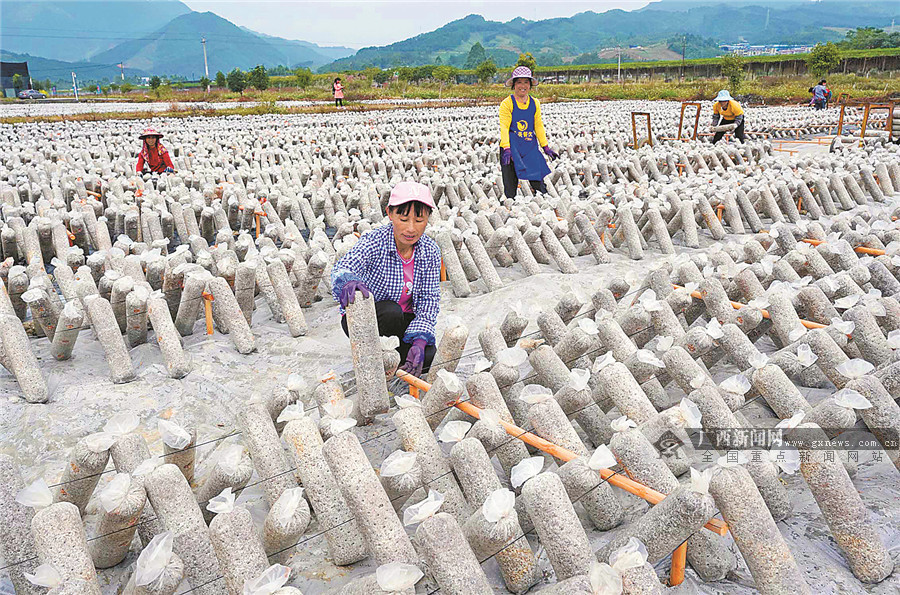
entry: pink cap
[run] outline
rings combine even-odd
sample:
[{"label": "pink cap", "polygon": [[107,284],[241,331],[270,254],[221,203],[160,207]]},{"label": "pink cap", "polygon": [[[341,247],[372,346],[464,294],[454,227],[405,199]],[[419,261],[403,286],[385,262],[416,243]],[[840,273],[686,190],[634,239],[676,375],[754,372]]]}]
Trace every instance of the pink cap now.
[{"label": "pink cap", "polygon": [[388,206],[395,207],[411,201],[418,201],[434,209],[436,208],[429,188],[420,183],[409,181],[399,183],[393,187],[388,204]]}]

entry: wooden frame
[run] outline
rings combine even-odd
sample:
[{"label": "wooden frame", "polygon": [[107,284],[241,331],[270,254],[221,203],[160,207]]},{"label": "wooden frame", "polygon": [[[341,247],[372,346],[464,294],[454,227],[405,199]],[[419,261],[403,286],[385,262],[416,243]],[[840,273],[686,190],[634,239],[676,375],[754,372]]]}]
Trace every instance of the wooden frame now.
[{"label": "wooden frame", "polygon": [[647,112],[631,112],[633,139],[633,147],[638,150],[638,142],[636,128],[637,128],[636,119],[637,116],[642,116],[646,117],[647,127],[647,140],[650,146],[653,147],[653,142],[651,130],[651,115]]},{"label": "wooden frame", "polygon": [[873,110],[877,110],[884,109],[888,111],[888,115],[885,130],[887,131],[889,140],[892,136],[894,103],[880,104],[866,103],[864,113],[860,134],[860,140],[861,146],[864,141],[870,113]]},{"label": "wooden frame", "polygon": [[697,102],[682,102],[679,120],[678,131],[676,140],[689,140],[689,139],[682,139],[682,128],[686,107],[696,107],[696,111],[694,119],[694,128],[690,140],[696,140],[697,139],[699,120],[702,108],[701,104]]}]

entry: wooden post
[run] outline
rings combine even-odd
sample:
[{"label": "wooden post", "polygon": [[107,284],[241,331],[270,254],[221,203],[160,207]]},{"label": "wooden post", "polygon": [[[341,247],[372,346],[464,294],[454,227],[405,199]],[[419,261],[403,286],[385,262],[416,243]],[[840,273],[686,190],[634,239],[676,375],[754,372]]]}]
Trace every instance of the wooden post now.
[{"label": "wooden post", "polygon": [[675,586],[679,585],[683,582],[686,560],[687,542],[684,542],[673,552],[670,571],[669,586]]},{"label": "wooden post", "polygon": [[212,335],[214,331],[213,332],[212,302],[214,298],[212,294],[203,291],[201,295],[204,301],[205,324],[206,322],[207,335]]}]

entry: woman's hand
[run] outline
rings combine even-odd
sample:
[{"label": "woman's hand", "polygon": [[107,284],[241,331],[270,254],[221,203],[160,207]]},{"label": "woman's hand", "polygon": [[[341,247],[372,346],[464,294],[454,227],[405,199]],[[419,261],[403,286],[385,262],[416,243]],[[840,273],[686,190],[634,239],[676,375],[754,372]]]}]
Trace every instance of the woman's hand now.
[{"label": "woman's hand", "polygon": [[501,164],[505,166],[510,164],[512,159],[512,155],[511,148],[507,147],[501,149]]},{"label": "woman's hand", "polygon": [[543,152],[552,160],[555,160],[559,158],[559,155],[551,148],[547,145],[542,148]]},{"label": "woman's hand", "polygon": [[346,309],[348,305],[354,303],[355,297],[355,293],[357,290],[361,292],[364,298],[368,298],[370,295],[370,290],[362,281],[352,280],[347,282],[341,290],[339,302],[342,308]]},{"label": "woman's hand", "polygon": [[400,369],[404,370],[409,374],[417,377],[421,375],[424,362],[425,352],[425,348],[427,343],[425,339],[415,339],[407,354],[406,360]]}]

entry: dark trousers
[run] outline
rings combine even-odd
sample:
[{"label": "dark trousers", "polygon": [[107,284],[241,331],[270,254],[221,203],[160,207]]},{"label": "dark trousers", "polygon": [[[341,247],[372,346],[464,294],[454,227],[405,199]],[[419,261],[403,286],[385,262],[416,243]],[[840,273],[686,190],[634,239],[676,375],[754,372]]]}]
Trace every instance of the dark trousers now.
[{"label": "dark trousers", "polygon": [[[740,122],[742,123],[733,131],[734,136],[738,138],[742,143],[745,142],[744,125],[745,127],[746,118]],[[726,132],[716,132],[712,140],[712,143],[715,143],[722,139],[725,133]],[[734,120],[722,119],[719,124],[721,125],[725,125],[734,123]]]},{"label": "dark trousers", "polygon": [[[401,364],[405,362],[408,352],[412,345],[401,341],[408,327],[414,318],[414,314],[404,312],[398,303],[388,300],[383,300],[375,303],[377,323],[380,336],[396,336],[401,340],[397,350],[401,356]],[[425,348],[425,354],[422,375],[428,372],[436,352],[436,347],[428,344]],[[341,324],[345,334],[349,336],[346,316],[342,316]]]},{"label": "dark trousers", "polygon": [[342,106],[343,106],[343,99],[341,98],[335,98],[335,107]]},{"label": "dark trousers", "polygon": [[[519,180],[516,173],[514,164],[512,161],[507,165],[501,165],[501,172],[504,189],[504,193],[507,198],[515,198]],[[531,187],[535,194],[539,192],[546,193],[546,185],[543,180],[529,180]]]}]

